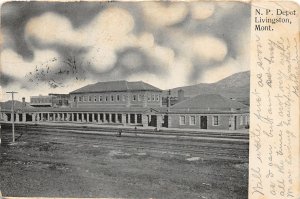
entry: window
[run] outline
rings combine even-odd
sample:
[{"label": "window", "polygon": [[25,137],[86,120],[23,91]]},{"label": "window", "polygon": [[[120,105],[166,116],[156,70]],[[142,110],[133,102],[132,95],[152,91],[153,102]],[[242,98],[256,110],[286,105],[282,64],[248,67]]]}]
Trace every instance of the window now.
[{"label": "window", "polygon": [[195,125],[196,123],[196,117],[194,116],[190,116],[190,125]]},{"label": "window", "polygon": [[218,126],[219,124],[219,116],[213,116],[213,126]]},{"label": "window", "polygon": [[81,102],[82,101],[82,97],[80,95],[79,97],[79,102]]},{"label": "window", "polygon": [[84,102],[88,101],[87,100],[87,96],[84,96],[83,99]]},{"label": "window", "polygon": [[97,100],[97,96],[94,96],[94,100],[96,103]]},{"label": "window", "polygon": [[156,101],[159,101],[159,95],[157,93],[156,97]]},{"label": "window", "polygon": [[247,114],[245,117],[245,124],[248,125],[249,125],[249,116]]},{"label": "window", "polygon": [[108,101],[108,96],[105,96],[105,101]]},{"label": "window", "polygon": [[117,95],[117,101],[120,101],[120,97],[121,96]]},{"label": "window", "polygon": [[240,125],[243,125],[243,116],[241,114],[240,119]]},{"label": "window", "polygon": [[152,101],[155,101],[155,96],[156,95],[152,94]]},{"label": "window", "polygon": [[114,97],[115,96],[111,95],[111,101],[114,101]]},{"label": "window", "polygon": [[148,96],[148,101],[151,101],[151,97],[149,93]]},{"label": "window", "polygon": [[133,101],[136,101],[136,95],[133,95]]},{"label": "window", "polygon": [[102,95],[99,96],[99,101],[100,101],[104,100],[102,99]]},{"label": "window", "polygon": [[89,102],[93,101],[92,100],[92,96],[89,96]]},{"label": "window", "polygon": [[180,116],[180,125],[185,125],[186,123],[186,121],[185,118],[186,120],[185,116]]}]

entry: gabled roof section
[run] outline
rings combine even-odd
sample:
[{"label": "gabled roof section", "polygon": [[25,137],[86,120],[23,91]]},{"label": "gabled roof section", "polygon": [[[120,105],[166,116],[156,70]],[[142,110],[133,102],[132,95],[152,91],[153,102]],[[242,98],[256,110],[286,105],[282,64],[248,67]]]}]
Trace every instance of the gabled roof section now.
[{"label": "gabled roof section", "polygon": [[[33,107],[28,103],[26,101],[24,105],[22,102],[15,100],[14,103],[14,110],[28,109],[32,109],[35,107]],[[3,112],[4,110],[6,111],[11,110],[12,106],[12,101],[10,100],[5,102],[0,102],[0,108]]]},{"label": "gabled roof section", "polygon": [[226,98],[218,94],[202,94],[204,95],[199,95],[189,99],[185,100],[170,107],[171,109],[172,110],[185,109],[194,110],[192,109],[212,110],[216,110],[245,109],[249,107],[245,105],[236,101],[229,99]]},{"label": "gabled roof section", "polygon": [[85,93],[89,93],[108,92],[129,91],[162,91],[162,90],[149,84],[142,81],[133,82],[129,82],[124,80],[122,81],[117,81],[99,82],[94,84],[90,84],[74,91],[70,92],[70,94]]}]

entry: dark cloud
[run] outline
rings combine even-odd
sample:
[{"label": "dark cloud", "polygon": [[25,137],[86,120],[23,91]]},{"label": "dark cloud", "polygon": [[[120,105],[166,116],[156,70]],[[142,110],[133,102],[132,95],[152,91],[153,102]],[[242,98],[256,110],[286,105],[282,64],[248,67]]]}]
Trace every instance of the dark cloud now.
[{"label": "dark cloud", "polygon": [[[183,30],[188,35],[192,36],[200,34],[207,35],[211,35],[221,39],[226,42],[228,52],[224,60],[225,63],[229,57],[235,59],[241,55],[240,49],[242,45],[246,45],[240,40],[239,36],[242,34],[247,34],[250,39],[250,32],[245,32],[250,26],[251,9],[250,4],[244,3],[233,3],[228,2],[233,8],[229,10],[225,11],[226,9],[224,7],[216,6],[214,14],[210,17],[206,19],[200,21],[193,19],[190,13],[185,19],[185,20],[180,23],[173,25],[173,27]],[[178,56],[181,52],[180,46],[176,42],[176,38],[170,36],[170,30],[160,30],[155,32],[155,37],[157,42],[162,45],[171,47],[175,52]],[[191,82],[196,81],[201,73],[207,69],[218,66],[219,62],[214,61],[206,62],[200,59],[193,60],[194,69],[190,76]]]},{"label": "dark cloud", "polygon": [[15,78],[8,75],[6,75],[2,73],[0,73],[0,85],[2,86],[6,86],[16,81]]},{"label": "dark cloud", "polygon": [[[106,81],[113,79],[122,80],[126,79],[132,75],[132,74],[146,72],[149,74],[154,74],[158,76],[163,76],[167,74],[167,72],[158,61],[152,58],[140,49],[136,48],[126,48],[117,52],[117,61],[111,69],[104,72],[100,72],[90,65],[85,65],[85,71],[88,75],[89,78],[97,80]],[[137,63],[129,66],[128,59],[134,59],[131,63]]]},{"label": "dark cloud", "polygon": [[[120,69],[124,69],[124,74],[129,75],[133,73],[146,72],[150,74],[162,75],[167,73],[167,72],[159,61],[151,57],[144,52],[140,49],[136,48],[128,48],[123,50],[118,53],[118,60],[116,64],[115,63],[115,67]],[[127,62],[127,60],[131,60],[137,62],[136,64],[132,64]],[[133,65],[132,67],[129,65]],[[131,59],[136,59],[134,60]]]},{"label": "dark cloud", "polygon": [[10,47],[13,49],[19,54],[23,56],[26,59],[31,59],[33,55],[33,52],[26,42],[24,36],[24,29],[26,24],[30,18],[38,16],[46,12],[54,12],[64,16],[68,17],[72,24],[75,29],[89,22],[96,15],[102,10],[106,8],[109,4],[102,2],[88,2],[90,3],[82,2],[18,2],[8,2],[2,5],[1,10],[1,27],[7,30],[9,35],[15,41],[15,45]]},{"label": "dark cloud", "polygon": [[[48,77],[55,80],[57,72],[68,70],[70,66],[66,62],[70,59],[77,62],[77,71],[81,78],[89,78],[106,81],[112,78],[119,79],[125,79],[134,73],[139,73],[144,72],[161,76],[167,75],[167,72],[160,61],[138,48],[126,48],[117,52],[117,60],[113,67],[109,70],[104,72],[99,72],[87,62],[83,63],[80,59],[88,49],[77,46],[58,44],[45,45],[40,43],[34,38],[29,38],[30,44],[26,43],[24,36],[24,28],[29,19],[40,15],[46,12],[54,12],[69,18],[75,30],[87,24],[101,11],[109,7],[119,7],[128,10],[134,19],[135,23],[133,34],[138,35],[144,32],[149,32],[153,34],[156,43],[163,46],[171,48],[175,52],[175,56],[180,55],[182,43],[178,42],[176,37],[172,36],[171,32],[179,28],[189,37],[199,34],[205,34],[215,36],[225,41],[227,46],[228,52],[224,62],[230,57],[234,59],[240,55],[240,39],[237,39],[250,24],[250,5],[245,3],[231,3],[235,6],[229,11],[225,7],[216,6],[214,15],[207,19],[203,20],[197,20],[193,19],[190,12],[182,21],[168,27],[154,28],[146,23],[141,6],[141,2],[126,2],[124,3],[118,2],[20,2],[9,2],[2,5],[1,26],[10,36],[14,42],[9,43],[6,47],[11,48],[26,59],[30,60],[34,58],[33,47],[39,49],[52,49],[59,53],[62,59],[62,62],[54,73]],[[190,81],[192,82],[196,80],[204,70],[219,65],[217,61],[206,62],[200,59],[192,60],[193,70],[190,75]],[[6,85],[13,82],[13,78],[2,75],[0,85]],[[66,81],[76,78],[76,76],[67,76],[60,81]],[[134,67],[128,67],[128,61],[137,65]],[[171,4],[170,2],[164,2],[165,6]]]}]

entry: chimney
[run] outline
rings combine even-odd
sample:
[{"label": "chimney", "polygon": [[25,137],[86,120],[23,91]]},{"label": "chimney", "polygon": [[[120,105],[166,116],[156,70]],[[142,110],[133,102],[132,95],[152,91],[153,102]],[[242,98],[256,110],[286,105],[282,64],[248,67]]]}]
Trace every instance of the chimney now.
[{"label": "chimney", "polygon": [[26,105],[25,97],[22,97],[22,106],[25,107]]},{"label": "chimney", "polygon": [[180,102],[184,100],[184,91],[185,90],[181,89],[179,90],[178,91],[178,102]]}]

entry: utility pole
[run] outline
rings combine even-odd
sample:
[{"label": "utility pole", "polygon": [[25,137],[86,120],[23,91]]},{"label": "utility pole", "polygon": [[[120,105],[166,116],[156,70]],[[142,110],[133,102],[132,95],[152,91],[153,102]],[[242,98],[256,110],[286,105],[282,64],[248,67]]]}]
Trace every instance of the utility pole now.
[{"label": "utility pole", "polygon": [[12,127],[12,131],[13,143],[15,142],[15,129],[14,122],[15,118],[14,109],[14,94],[19,92],[10,91],[12,92],[5,92],[8,93],[12,94],[12,99],[11,114]]},{"label": "utility pole", "polygon": [[168,94],[168,112],[170,112],[171,101],[170,97],[171,99],[171,89],[169,89]]}]

